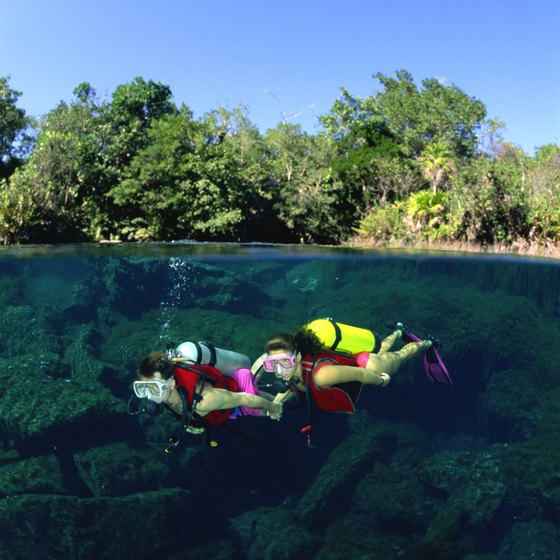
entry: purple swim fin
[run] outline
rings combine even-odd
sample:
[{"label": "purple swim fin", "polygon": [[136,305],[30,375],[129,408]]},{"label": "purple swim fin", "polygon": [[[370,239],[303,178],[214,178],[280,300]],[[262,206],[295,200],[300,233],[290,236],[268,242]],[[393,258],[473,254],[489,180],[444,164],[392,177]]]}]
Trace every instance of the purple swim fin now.
[{"label": "purple swim fin", "polygon": [[[432,346],[424,352],[424,367],[426,375],[431,381],[453,385],[452,380],[445,365],[442,360],[440,355],[434,342],[433,342]],[[403,332],[402,341],[406,344],[412,342],[421,342],[422,340],[412,332]]]}]

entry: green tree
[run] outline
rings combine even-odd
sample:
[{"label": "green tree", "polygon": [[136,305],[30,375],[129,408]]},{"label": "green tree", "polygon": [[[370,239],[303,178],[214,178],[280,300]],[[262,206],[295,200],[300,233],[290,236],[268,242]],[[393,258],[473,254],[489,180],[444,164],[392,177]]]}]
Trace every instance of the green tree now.
[{"label": "green tree", "polygon": [[180,237],[202,240],[239,240],[245,237],[245,228],[254,207],[254,185],[251,181],[247,149],[243,153],[233,149],[229,142],[239,137],[213,113],[201,122],[193,121],[191,112],[183,106],[179,113],[165,116],[154,122],[148,132],[146,146],[138,152],[124,172],[124,179],[108,193],[120,211],[116,212],[114,234],[126,239],[171,239]]},{"label": "green tree", "polygon": [[423,80],[421,90],[417,87],[410,73],[404,70],[399,70],[394,78],[378,73],[374,75],[382,84],[384,91],[376,93],[375,99],[389,129],[398,138],[411,156],[419,156],[425,148],[426,144],[437,141],[442,141],[448,144],[458,158],[471,157],[477,153],[478,141],[478,132],[483,125],[486,114],[485,106],[481,101],[469,96],[456,86],[448,86],[433,78]]},{"label": "green tree", "polygon": [[113,173],[115,180],[119,180],[121,171],[131,162],[134,157],[147,143],[147,132],[152,124],[166,115],[176,114],[177,109],[171,100],[172,94],[170,88],[166,85],[137,77],[133,82],[118,86],[113,93],[109,104],[106,125],[110,140],[107,144],[104,151],[105,165]]},{"label": "green tree", "polygon": [[344,200],[344,186],[334,177],[329,166],[335,154],[335,143],[325,135],[311,136],[301,131],[301,126],[283,123],[267,132],[266,141],[272,161],[272,178],[277,194],[277,201],[274,205],[275,213],[287,229],[290,235],[289,239],[307,243],[314,242],[335,242],[342,237],[341,217],[337,210],[338,205]]},{"label": "green tree", "polygon": [[330,112],[320,118],[326,133],[336,144],[337,149],[330,165],[332,176],[341,185],[340,196],[333,209],[349,232],[372,207],[385,205],[417,188],[421,181],[421,177],[414,161],[406,156],[397,138],[389,129],[375,97],[360,98],[351,96],[346,90],[342,90],[342,96],[334,103]]},{"label": "green tree", "polygon": [[456,167],[453,158],[453,153],[448,144],[444,142],[438,141],[427,145],[419,159],[421,165],[422,173],[431,185],[433,194],[437,193],[439,187],[445,185],[449,179],[450,175],[456,171]]},{"label": "green tree", "polygon": [[9,85],[9,77],[0,77],[0,179],[9,177],[21,162],[22,151],[24,151],[28,139],[23,135],[28,125],[28,120],[23,109],[17,107],[18,99],[22,93],[13,89]]},{"label": "green tree", "polygon": [[[43,203],[34,211],[34,231],[44,241],[74,241],[90,238],[89,229],[93,217],[92,204],[103,193],[104,173],[102,154],[104,144],[102,118],[106,107],[95,102],[94,93],[88,84],[83,84],[75,90],[76,98],[69,105],[63,102],[45,116],[39,124],[35,148],[27,161],[24,172],[19,180],[21,184],[28,182],[27,189],[38,194]],[[87,88],[89,95],[87,100],[82,94]],[[41,222],[44,228],[41,233]]]},{"label": "green tree", "polygon": [[503,146],[502,151],[494,161],[483,157],[471,160],[460,168],[454,182],[454,187],[449,193],[448,201],[450,214],[461,219],[461,225],[457,230],[458,239],[484,245],[499,243],[510,244],[520,239],[526,238],[529,232],[528,219],[528,192],[524,169],[526,165],[524,154],[511,146]]},{"label": "green tree", "polygon": [[530,228],[530,239],[537,244],[557,246],[560,241],[560,146],[552,144],[539,147],[536,151],[534,159],[528,161],[528,172],[529,193],[528,198]]}]

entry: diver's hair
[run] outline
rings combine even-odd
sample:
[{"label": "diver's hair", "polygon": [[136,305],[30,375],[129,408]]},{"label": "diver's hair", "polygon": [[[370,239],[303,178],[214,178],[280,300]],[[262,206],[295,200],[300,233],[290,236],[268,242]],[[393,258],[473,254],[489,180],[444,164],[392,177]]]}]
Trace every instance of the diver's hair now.
[{"label": "diver's hair", "polygon": [[269,337],[265,343],[264,349],[267,354],[273,351],[277,351],[284,350],[292,354],[296,347],[296,343],[294,338],[291,334],[285,333],[278,333],[270,337]]},{"label": "diver's hair", "polygon": [[145,379],[151,378],[156,372],[160,372],[162,379],[167,380],[173,375],[174,367],[167,354],[158,352],[152,352],[145,356],[141,361],[137,370],[138,377]]},{"label": "diver's hair", "polygon": [[294,339],[299,350],[304,355],[308,354],[313,355],[318,354],[324,350],[324,345],[315,333],[308,329],[306,325],[303,325],[298,328],[294,334]]},{"label": "diver's hair", "polygon": [[279,333],[272,336],[266,341],[264,349],[268,353],[275,351],[284,350],[292,353],[296,350],[305,355],[311,354],[312,355],[320,353],[324,348],[324,346],[316,334],[308,329],[304,326],[299,326],[294,335],[286,333]]}]

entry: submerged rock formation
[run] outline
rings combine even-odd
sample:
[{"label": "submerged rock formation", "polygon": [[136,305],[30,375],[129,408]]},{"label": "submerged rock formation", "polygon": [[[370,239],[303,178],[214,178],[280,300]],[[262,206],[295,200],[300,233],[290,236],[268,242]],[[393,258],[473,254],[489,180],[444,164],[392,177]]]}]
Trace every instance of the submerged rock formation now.
[{"label": "submerged rock formation", "polygon": [[[560,538],[560,500],[558,435],[560,347],[554,302],[558,297],[558,270],[531,266],[493,270],[492,263],[462,263],[312,259],[224,263],[148,257],[80,259],[76,262],[32,261],[0,267],[0,378],[4,381],[0,397],[0,558],[77,559],[193,560],[197,558],[319,560],[371,558],[429,560],[521,560],[532,557],[554,560]],[[143,354],[187,339],[206,340],[257,357],[265,336],[323,316],[387,333],[384,323],[405,320],[421,334],[437,334],[455,387],[434,385],[424,377],[420,360],[406,365],[386,389],[364,388],[356,417],[318,417],[320,447],[308,450],[299,431],[308,421],[306,408],[287,408],[280,424],[261,419],[241,419],[230,424],[239,433],[216,431],[217,448],[203,448],[202,440],[190,434],[180,455],[168,456],[162,450],[178,423],[172,415],[130,417],[125,412],[136,365]],[[547,296],[534,291],[538,277],[546,279]]]}]

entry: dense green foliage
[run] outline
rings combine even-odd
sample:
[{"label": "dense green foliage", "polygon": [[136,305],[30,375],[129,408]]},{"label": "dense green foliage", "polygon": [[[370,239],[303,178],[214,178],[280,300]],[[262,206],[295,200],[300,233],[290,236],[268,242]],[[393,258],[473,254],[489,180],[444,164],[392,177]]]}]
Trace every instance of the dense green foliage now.
[{"label": "dense green foliage", "polygon": [[425,79],[419,87],[408,72],[401,70],[393,77],[375,74],[382,88],[363,99],[343,90],[328,113],[320,117],[321,130],[315,135],[306,134],[298,125],[283,123],[263,134],[251,123],[244,108],[213,110],[197,120],[187,106],[175,106],[169,86],[140,78],[116,88],[109,100],[99,100],[90,83],[79,84],[70,103],[62,102],[38,122],[32,122],[16,104],[20,93],[10,88],[8,78],[0,78],[0,239],[3,243],[183,239],[230,241],[268,241],[337,243],[357,235],[380,242],[425,240],[457,242],[556,245],[560,232],[560,148],[555,145],[541,146],[533,157],[500,138],[501,123],[487,118],[484,104],[454,86],[447,86],[435,79]]}]

